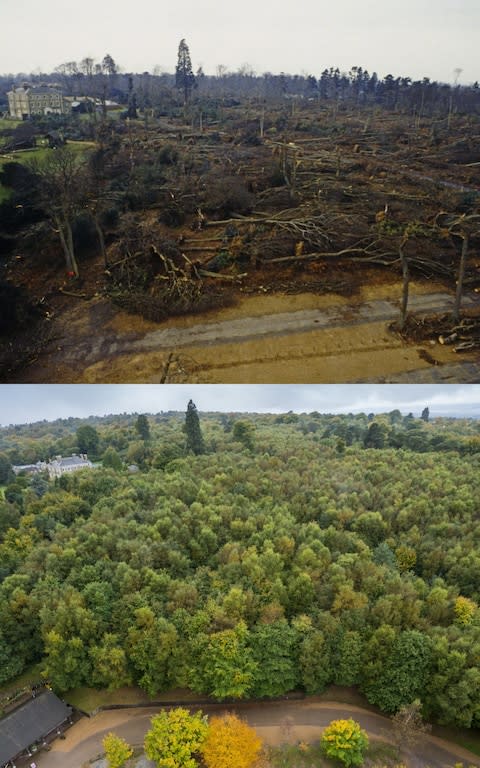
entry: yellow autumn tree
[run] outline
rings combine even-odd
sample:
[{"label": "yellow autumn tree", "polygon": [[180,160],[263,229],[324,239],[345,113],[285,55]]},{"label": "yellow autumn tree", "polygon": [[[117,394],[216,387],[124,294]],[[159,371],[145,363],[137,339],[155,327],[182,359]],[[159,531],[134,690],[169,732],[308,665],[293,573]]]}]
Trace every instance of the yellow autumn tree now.
[{"label": "yellow autumn tree", "polygon": [[202,747],[202,752],[207,768],[251,768],[259,757],[262,747],[262,743],[255,730],[246,723],[233,714],[229,713],[222,717],[213,717],[210,721],[207,737]]},{"label": "yellow autumn tree", "polygon": [[133,754],[133,750],[127,742],[110,731],[103,739],[103,746],[108,765],[108,768],[122,768],[127,760],[131,758]]},{"label": "yellow autumn tree", "polygon": [[460,596],[455,599],[454,610],[456,623],[465,626],[471,623],[477,609],[477,604],[472,600],[462,596]]},{"label": "yellow autumn tree", "polygon": [[321,746],[325,755],[331,759],[336,759],[340,761],[348,768],[363,765],[364,753],[368,746],[369,741],[366,732],[362,730],[359,724],[351,719],[339,719],[331,722],[324,730],[321,740]]},{"label": "yellow autumn tree", "polygon": [[164,710],[151,718],[151,728],[145,736],[144,744],[147,757],[155,762],[158,768],[197,768],[196,754],[200,752],[203,743],[206,737],[208,728],[206,720],[201,711],[192,714],[183,707],[170,710]]}]

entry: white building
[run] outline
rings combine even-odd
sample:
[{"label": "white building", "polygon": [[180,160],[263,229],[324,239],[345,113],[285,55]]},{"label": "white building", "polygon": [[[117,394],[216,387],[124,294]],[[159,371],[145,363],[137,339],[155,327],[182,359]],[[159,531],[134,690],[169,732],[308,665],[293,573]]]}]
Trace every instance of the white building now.
[{"label": "white building", "polygon": [[34,464],[20,465],[13,465],[12,468],[15,475],[22,473],[29,474],[36,474],[47,470],[47,466],[46,462],[39,461]]},{"label": "white building", "polygon": [[22,85],[24,86],[14,87],[7,94],[8,98],[10,117],[23,120],[35,114],[65,114],[71,112],[71,107],[70,103],[63,95],[61,91],[56,88],[48,86],[38,86]]},{"label": "white building", "polygon": [[86,454],[81,454],[79,455],[73,455],[69,457],[63,457],[59,456],[47,464],[46,466],[50,479],[53,479],[69,473],[88,468],[93,468],[93,464],[88,458]]}]

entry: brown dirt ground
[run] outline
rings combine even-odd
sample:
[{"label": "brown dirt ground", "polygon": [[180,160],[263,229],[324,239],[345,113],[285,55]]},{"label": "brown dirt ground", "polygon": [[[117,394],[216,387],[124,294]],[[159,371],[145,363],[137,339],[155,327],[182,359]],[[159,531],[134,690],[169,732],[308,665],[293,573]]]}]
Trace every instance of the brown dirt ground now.
[{"label": "brown dirt ground", "polygon": [[[384,377],[390,381],[407,372],[415,373],[436,366],[455,365],[463,361],[479,362],[477,353],[456,355],[453,349],[427,340],[419,344],[409,344],[388,329],[389,321],[368,321],[365,312],[359,322],[358,315],[365,303],[390,301],[393,306],[399,305],[399,282],[373,271],[363,274],[363,285],[353,297],[331,293],[323,294],[305,292],[296,294],[278,293],[260,288],[256,295],[246,295],[239,289],[235,306],[199,315],[172,318],[158,324],[120,310],[99,294],[87,301],[73,298],[57,312],[51,326],[53,340],[39,358],[16,377],[17,382],[87,383],[118,382],[187,382],[230,383],[351,382]],[[341,319],[322,327],[313,325],[297,331],[291,326],[283,332],[271,329],[276,317],[298,312],[317,310],[327,316],[335,311]],[[411,285],[411,297],[419,300],[432,294],[445,294],[445,287],[431,282],[416,282]],[[184,340],[177,348],[154,343],[155,334],[167,329],[182,331]],[[237,340],[229,336],[229,324],[244,321],[246,328]],[[203,342],[206,329],[211,335]]]}]

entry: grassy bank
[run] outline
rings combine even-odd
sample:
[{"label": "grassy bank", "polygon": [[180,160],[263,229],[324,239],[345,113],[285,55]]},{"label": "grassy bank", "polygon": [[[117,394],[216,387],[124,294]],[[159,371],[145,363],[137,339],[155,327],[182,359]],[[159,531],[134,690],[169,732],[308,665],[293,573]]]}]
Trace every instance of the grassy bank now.
[{"label": "grassy bank", "polygon": [[[18,150],[7,154],[0,155],[0,172],[4,164],[14,162],[16,163],[27,164],[34,162],[42,163],[48,157],[49,153],[55,151],[46,146],[38,146],[31,149]],[[69,149],[76,153],[83,153],[95,147],[95,142],[89,141],[68,141],[67,145]],[[11,189],[0,184],[0,204],[8,200],[11,195]]]},{"label": "grassy bank", "polygon": [[[270,747],[267,753],[268,765],[272,768],[324,768],[331,767],[333,763],[324,756],[319,742],[311,744],[303,743],[297,744],[284,744],[278,747]],[[386,768],[400,764],[400,757],[398,749],[394,746],[381,741],[372,741],[369,745],[363,762],[363,766],[382,766]]]},{"label": "grassy bank", "polygon": [[90,713],[102,706],[117,705],[131,705],[146,704],[161,701],[171,701],[194,702],[200,699],[204,700],[206,696],[198,696],[187,689],[174,689],[158,694],[153,697],[148,696],[141,688],[134,686],[127,686],[112,691],[81,687],[70,691],[65,695],[69,703],[85,712]]},{"label": "grassy bank", "polygon": [[[55,151],[46,146],[38,146],[34,148],[17,150],[0,156],[0,165],[9,162],[13,162],[26,163],[34,161],[43,161],[51,152]],[[67,141],[66,146],[72,151],[76,153],[82,153],[95,147],[95,142],[91,141]]]},{"label": "grassy bank", "polygon": [[453,742],[479,756],[480,756],[480,731],[477,729],[460,729],[438,726],[433,726],[432,734],[444,740]]},{"label": "grassy bank", "polygon": [[21,120],[6,118],[0,118],[0,130],[5,130],[12,129],[21,124],[22,122]]},{"label": "grassy bank", "polygon": [[27,668],[22,674],[0,686],[0,698],[14,692],[42,681],[41,675],[42,663],[37,663]]}]

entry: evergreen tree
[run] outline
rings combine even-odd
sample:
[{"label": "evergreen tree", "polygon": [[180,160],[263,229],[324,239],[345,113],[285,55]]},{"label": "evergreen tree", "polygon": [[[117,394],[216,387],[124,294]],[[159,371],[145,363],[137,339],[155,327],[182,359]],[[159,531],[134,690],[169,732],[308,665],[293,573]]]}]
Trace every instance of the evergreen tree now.
[{"label": "evergreen tree", "polygon": [[78,449],[81,453],[97,455],[99,444],[99,437],[95,428],[89,425],[82,425],[77,429],[76,436]]},{"label": "evergreen tree", "polygon": [[127,117],[133,119],[137,119],[138,115],[137,112],[137,108],[136,95],[134,89],[132,76],[128,76],[128,102]]},{"label": "evergreen tree", "polygon": [[9,459],[5,454],[1,453],[0,456],[0,484],[3,485],[8,483],[14,479],[14,475],[11,463]]},{"label": "evergreen tree", "polygon": [[421,418],[423,421],[428,422],[429,420],[429,409],[430,408],[426,407],[422,410]]},{"label": "evergreen tree", "polygon": [[187,452],[192,452],[197,455],[201,454],[205,452],[205,447],[200,425],[198,414],[196,407],[191,399],[188,404],[185,421],[186,447]]},{"label": "evergreen tree", "polygon": [[117,65],[111,55],[107,53],[102,61],[102,67],[103,71],[107,73],[110,77],[118,73],[118,69]]},{"label": "evergreen tree", "polygon": [[193,87],[195,83],[195,77],[193,72],[189,49],[185,39],[181,39],[178,50],[178,57],[175,76],[176,78],[176,87],[184,92],[184,104],[187,104]]},{"label": "evergreen tree", "polygon": [[137,432],[144,441],[148,441],[150,438],[150,429],[148,420],[145,415],[142,414],[138,416],[135,427]]},{"label": "evergreen tree", "polygon": [[376,422],[372,422],[369,427],[364,439],[364,446],[367,448],[375,448],[380,449],[384,447],[384,434],[382,429],[380,425]]}]

